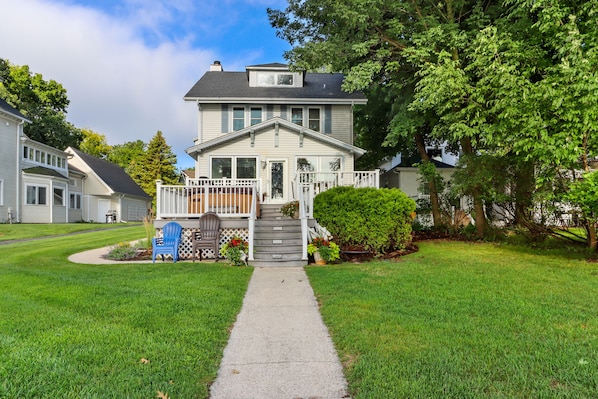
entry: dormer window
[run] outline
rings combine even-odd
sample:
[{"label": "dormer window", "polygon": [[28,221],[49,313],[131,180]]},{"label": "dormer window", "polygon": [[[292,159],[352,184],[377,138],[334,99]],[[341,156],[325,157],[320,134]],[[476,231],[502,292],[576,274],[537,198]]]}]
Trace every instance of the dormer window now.
[{"label": "dormer window", "polygon": [[294,86],[294,77],[292,73],[286,73],[268,72],[264,71],[257,73],[258,77],[258,86],[266,87],[269,86]]}]

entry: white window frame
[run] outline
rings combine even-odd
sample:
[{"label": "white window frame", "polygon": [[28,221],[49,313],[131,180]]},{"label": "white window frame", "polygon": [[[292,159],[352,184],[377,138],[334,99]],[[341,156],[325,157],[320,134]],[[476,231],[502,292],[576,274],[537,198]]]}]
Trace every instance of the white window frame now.
[{"label": "white window frame", "polygon": [[[290,114],[290,121],[303,127],[305,123],[304,118],[305,114],[304,109],[304,107],[291,107]],[[294,119],[294,111],[296,110],[300,111],[301,115],[301,119]]]},{"label": "white window frame", "polygon": [[[26,184],[25,191],[25,199],[26,205],[37,206],[47,206],[48,204],[48,192],[49,186],[47,185],[35,184]],[[35,189],[35,196],[34,201],[33,203],[29,203],[28,192],[30,187]],[[45,194],[44,203],[40,203],[40,188],[42,188],[45,190]]]},{"label": "white window frame", "polygon": [[73,209],[80,210],[81,208],[82,198],[82,194],[78,192],[72,192],[70,193],[69,194],[69,209]]},{"label": "white window frame", "polygon": [[240,158],[250,158],[255,159],[255,177],[249,178],[245,177],[241,179],[257,179],[259,175],[259,160],[257,156],[248,155],[228,156],[221,156],[215,155],[210,157],[209,165],[210,167],[210,171],[209,175],[211,179],[218,179],[222,177],[214,177],[213,170],[213,159],[230,159],[231,163],[230,164],[231,171],[230,173],[230,177],[225,177],[232,179],[238,179],[237,174],[237,160]]},{"label": "white window frame", "polygon": [[4,206],[4,179],[0,179],[0,206]]},{"label": "white window frame", "polygon": [[[311,130],[317,131],[318,132],[322,132],[322,121],[323,111],[321,107],[308,107],[307,110],[307,127]],[[317,120],[311,118],[310,111],[312,111],[313,110],[317,110],[318,112],[318,124],[317,128],[312,128],[311,123],[311,122]]]},{"label": "white window frame", "polygon": [[[291,72],[287,71],[282,72],[262,71],[258,71],[256,77],[257,87],[293,87],[295,84],[295,74]],[[283,83],[289,81],[282,77],[290,77],[290,83]]]},{"label": "white window frame", "polygon": [[55,206],[65,206],[65,197],[66,189],[63,187],[58,187],[54,186],[52,192],[52,205]]},{"label": "white window frame", "polygon": [[[250,106],[249,109],[249,116],[248,114],[249,121],[249,125],[247,126],[252,126],[256,124],[261,123],[264,119],[264,110],[262,106]],[[253,111],[255,110],[259,110],[260,114],[259,120],[258,122],[257,118],[253,119]]]}]

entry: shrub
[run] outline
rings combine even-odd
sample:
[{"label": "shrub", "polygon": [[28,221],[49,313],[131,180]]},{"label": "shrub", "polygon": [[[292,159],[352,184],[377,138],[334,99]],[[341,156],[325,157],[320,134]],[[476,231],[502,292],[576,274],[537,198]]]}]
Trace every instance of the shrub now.
[{"label": "shrub", "polygon": [[341,247],[354,246],[360,246],[376,254],[380,254],[392,249],[403,249],[411,244],[411,226],[415,209],[415,202],[398,189],[381,189],[367,188],[337,187],[318,194],[314,200],[314,218],[332,234]]},{"label": "shrub", "polygon": [[126,242],[122,242],[113,247],[112,247],[106,256],[107,259],[116,260],[126,260],[131,259],[135,257],[137,252],[137,249]]}]

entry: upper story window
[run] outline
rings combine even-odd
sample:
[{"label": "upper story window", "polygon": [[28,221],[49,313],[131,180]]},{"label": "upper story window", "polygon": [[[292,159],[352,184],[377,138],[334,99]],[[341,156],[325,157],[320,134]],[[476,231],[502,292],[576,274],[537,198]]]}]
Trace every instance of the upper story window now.
[{"label": "upper story window", "polygon": [[279,86],[288,87],[294,85],[294,74],[287,72],[267,72],[263,71],[257,73],[257,82],[258,86]]},{"label": "upper story window", "polygon": [[48,153],[43,150],[35,149],[28,146],[23,146],[23,159],[46,166],[50,166],[63,169],[67,169],[67,163],[66,158],[49,153]]},{"label": "upper story window", "polygon": [[262,122],[262,108],[260,107],[252,107],[250,110],[250,125],[254,125],[258,123]]},{"label": "upper story window", "polygon": [[234,107],[233,110],[233,131],[239,130],[244,128],[245,126],[245,111],[244,107]]},{"label": "upper story window", "polygon": [[308,111],[308,128],[315,131],[320,131],[320,109],[318,108],[309,108]]},{"label": "upper story window", "polygon": [[303,126],[303,108],[291,108],[291,119],[292,123],[293,123]]}]

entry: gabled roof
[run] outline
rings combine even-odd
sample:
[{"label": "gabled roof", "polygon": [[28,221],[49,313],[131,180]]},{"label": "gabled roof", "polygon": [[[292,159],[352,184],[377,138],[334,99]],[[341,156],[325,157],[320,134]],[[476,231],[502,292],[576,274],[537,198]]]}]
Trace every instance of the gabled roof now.
[{"label": "gabled roof", "polygon": [[364,155],[366,151],[358,147],[349,144],[325,134],[320,133],[289,121],[279,117],[275,117],[262,122],[231,133],[228,133],[217,138],[193,146],[186,149],[187,154],[191,156],[213,147],[218,146],[237,139],[247,137],[252,132],[258,133],[268,128],[275,127],[276,125],[281,126],[298,134],[302,134],[327,144],[344,150],[357,155],[357,157]]},{"label": "gabled roof", "polygon": [[[422,162],[421,156],[417,155],[412,156],[401,159],[401,163],[391,169],[402,168],[406,168],[415,167],[414,165]],[[454,166],[432,158],[430,161],[436,168],[443,169],[454,169]]]},{"label": "gabled roof", "polygon": [[360,92],[348,93],[340,90],[345,76],[339,73],[305,73],[303,87],[250,87],[246,72],[209,71],[205,73],[183,98],[187,101],[197,101],[207,103],[267,103],[271,104],[282,103],[326,103],[365,104],[368,99]]},{"label": "gabled roof", "polygon": [[9,115],[22,120],[26,122],[32,122],[29,120],[22,114],[17,110],[5,101],[4,99],[0,98],[0,110]]},{"label": "gabled roof", "polygon": [[64,179],[67,179],[67,177],[59,172],[53,169],[41,166],[33,166],[35,167],[31,167],[22,169],[22,171],[28,174],[32,174],[44,176],[53,177]]},{"label": "gabled roof", "polygon": [[69,146],[69,150],[75,153],[114,193],[126,194],[139,197],[152,198],[147,194],[141,188],[120,166],[90,155]]}]

